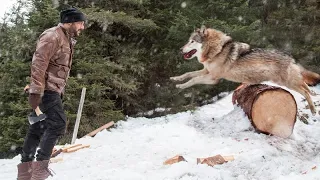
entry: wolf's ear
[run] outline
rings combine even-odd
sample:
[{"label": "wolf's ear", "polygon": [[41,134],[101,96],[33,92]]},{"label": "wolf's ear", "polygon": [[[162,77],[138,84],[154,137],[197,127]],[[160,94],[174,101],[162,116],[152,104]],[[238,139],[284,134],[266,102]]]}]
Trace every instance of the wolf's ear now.
[{"label": "wolf's ear", "polygon": [[207,36],[208,32],[207,34],[207,29],[205,25],[202,25],[200,30],[200,34],[202,37]]}]

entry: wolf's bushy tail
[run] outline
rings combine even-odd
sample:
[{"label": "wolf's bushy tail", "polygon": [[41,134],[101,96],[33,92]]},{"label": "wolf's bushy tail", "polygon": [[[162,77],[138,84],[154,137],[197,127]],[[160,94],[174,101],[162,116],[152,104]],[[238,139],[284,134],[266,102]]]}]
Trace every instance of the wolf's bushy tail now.
[{"label": "wolf's bushy tail", "polygon": [[314,72],[306,70],[307,69],[303,69],[301,73],[303,77],[304,82],[310,86],[314,86],[320,83],[320,75]]}]

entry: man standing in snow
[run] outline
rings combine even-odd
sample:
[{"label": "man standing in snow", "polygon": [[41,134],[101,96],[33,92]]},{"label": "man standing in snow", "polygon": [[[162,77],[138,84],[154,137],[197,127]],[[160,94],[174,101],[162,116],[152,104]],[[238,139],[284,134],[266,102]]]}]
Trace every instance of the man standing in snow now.
[{"label": "man standing in snow", "polygon": [[[42,112],[46,114],[46,119],[30,125],[25,139],[21,156],[21,163],[17,165],[18,171],[17,180],[42,180],[47,178],[51,173],[48,168],[50,158],[53,148],[57,142],[58,138],[64,134],[66,125],[66,116],[63,109],[61,96],[64,92],[66,84],[70,71],[72,62],[73,48],[76,42],[74,38],[80,35],[81,31],[84,30],[85,16],[82,12],[74,8],[70,8],[60,12],[60,23],[56,26],[45,31],[41,34],[37,43],[36,50],[33,56],[31,68],[31,82],[28,90],[29,94],[29,103],[34,110],[39,106]],[[36,161],[33,161],[36,153],[37,147],[39,147],[36,157]]]}]

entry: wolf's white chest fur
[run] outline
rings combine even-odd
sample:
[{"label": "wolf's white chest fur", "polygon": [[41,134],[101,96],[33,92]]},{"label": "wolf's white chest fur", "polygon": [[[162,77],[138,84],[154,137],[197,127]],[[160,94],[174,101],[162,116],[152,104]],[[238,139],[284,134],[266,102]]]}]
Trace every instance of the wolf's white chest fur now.
[{"label": "wolf's white chest fur", "polygon": [[219,59],[220,58],[215,59],[214,61],[210,60],[208,61],[201,58],[203,58],[202,53],[201,49],[200,51],[199,49],[195,55],[198,61],[202,64],[203,64],[204,68],[205,69],[207,70],[209,74],[210,74],[214,77],[219,77],[223,72],[225,70],[219,67],[222,67],[220,61],[215,61]]}]

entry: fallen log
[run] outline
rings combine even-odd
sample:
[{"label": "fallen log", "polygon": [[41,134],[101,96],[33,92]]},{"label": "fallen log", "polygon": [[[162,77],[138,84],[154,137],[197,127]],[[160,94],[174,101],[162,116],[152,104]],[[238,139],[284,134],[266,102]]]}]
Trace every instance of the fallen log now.
[{"label": "fallen log", "polygon": [[292,94],[288,91],[282,88],[268,85],[260,84],[256,84],[254,85],[242,85],[235,90],[232,99],[233,104],[236,104],[241,107],[250,120],[252,124],[258,132],[274,135],[285,138],[289,137],[292,133],[296,121],[297,109],[297,105],[295,100]]},{"label": "fallen log", "polygon": [[91,132],[84,136],[84,137],[87,136],[93,137],[94,136],[99,132],[110,127],[114,125],[114,121],[112,121],[106,124]]}]

